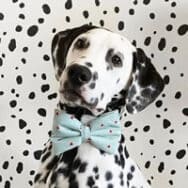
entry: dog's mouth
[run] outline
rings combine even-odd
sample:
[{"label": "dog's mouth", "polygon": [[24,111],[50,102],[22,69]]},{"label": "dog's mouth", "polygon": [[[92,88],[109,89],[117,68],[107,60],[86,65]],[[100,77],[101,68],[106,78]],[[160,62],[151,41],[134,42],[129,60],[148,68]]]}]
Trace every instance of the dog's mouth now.
[{"label": "dog's mouth", "polygon": [[89,103],[85,98],[84,96],[83,98],[81,91],[79,90],[72,89],[68,88],[70,89],[61,89],[60,92],[66,100],[72,103],[73,103],[77,104],[75,103],[80,100],[81,105],[85,105],[90,108],[92,108],[92,109],[96,107],[98,103],[98,99],[96,98],[92,98]]},{"label": "dog's mouth", "polygon": [[82,99],[82,97],[80,93],[79,92],[72,89],[64,89],[60,90],[60,92],[64,97],[66,100],[74,102],[79,99]]}]

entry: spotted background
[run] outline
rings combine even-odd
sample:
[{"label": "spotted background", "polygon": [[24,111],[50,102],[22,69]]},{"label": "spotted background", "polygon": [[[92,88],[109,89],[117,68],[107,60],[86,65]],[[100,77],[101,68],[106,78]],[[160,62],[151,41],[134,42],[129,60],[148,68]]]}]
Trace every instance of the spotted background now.
[{"label": "spotted background", "polygon": [[34,174],[36,173],[43,144],[48,139],[48,132],[51,128],[53,111],[58,99],[58,84],[55,79],[50,52],[50,46],[52,38],[57,31],[87,23],[92,23],[99,26],[103,26],[127,36],[136,46],[143,48],[148,55],[152,58],[153,62],[163,77],[166,85],[165,89],[155,102],[144,111],[135,115],[130,115],[125,112],[123,122],[127,145],[132,156],[137,162],[148,180],[154,188],[162,187],[188,188],[188,182],[188,114],[188,66],[187,62],[188,56],[187,50],[188,44],[188,0],[131,0],[127,1],[123,0],[65,0],[58,1],[50,0],[37,0],[33,1],[21,0],[0,0],[0,147],[0,186],[5,188],[32,187]]}]

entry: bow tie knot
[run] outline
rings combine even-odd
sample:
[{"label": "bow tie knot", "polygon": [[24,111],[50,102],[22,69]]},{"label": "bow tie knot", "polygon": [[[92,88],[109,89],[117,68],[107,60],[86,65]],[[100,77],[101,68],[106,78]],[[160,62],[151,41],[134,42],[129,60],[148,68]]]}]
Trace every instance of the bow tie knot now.
[{"label": "bow tie knot", "polygon": [[82,126],[81,128],[82,142],[89,141],[91,140],[91,131],[89,126]]},{"label": "bow tie knot", "polygon": [[90,121],[88,125],[85,125],[73,116],[62,111],[61,112],[57,111],[55,112],[54,121],[52,135],[51,140],[53,144],[53,148],[55,152],[55,154],[59,154],[72,149],[79,146],[80,145],[84,142],[88,142],[95,146],[97,148],[111,154],[114,154],[117,150],[119,143],[121,135],[120,119],[118,111],[114,111],[106,113],[98,117],[91,121]]}]

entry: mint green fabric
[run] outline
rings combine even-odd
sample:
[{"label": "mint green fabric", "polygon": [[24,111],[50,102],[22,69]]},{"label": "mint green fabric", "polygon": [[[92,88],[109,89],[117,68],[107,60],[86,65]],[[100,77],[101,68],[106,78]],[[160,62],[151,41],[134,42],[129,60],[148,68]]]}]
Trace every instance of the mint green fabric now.
[{"label": "mint green fabric", "polygon": [[99,149],[104,151],[110,154],[113,154],[117,152],[118,147],[121,135],[120,116],[117,110],[110,112],[104,114],[91,121],[86,125],[82,123],[72,115],[68,114],[63,111],[60,112],[56,110],[55,112],[54,119],[52,135],[50,139],[53,144],[53,149],[56,155],[72,149],[79,146],[84,142],[88,142],[92,145]]}]

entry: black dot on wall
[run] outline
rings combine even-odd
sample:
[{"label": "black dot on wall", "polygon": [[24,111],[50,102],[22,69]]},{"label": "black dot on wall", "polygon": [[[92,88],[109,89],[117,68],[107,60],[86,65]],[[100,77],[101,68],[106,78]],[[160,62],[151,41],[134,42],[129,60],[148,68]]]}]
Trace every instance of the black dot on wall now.
[{"label": "black dot on wall", "polygon": [[30,99],[34,99],[35,97],[35,92],[30,92],[28,98]]},{"label": "black dot on wall", "polygon": [[30,145],[32,144],[32,141],[29,139],[27,139],[26,142],[29,146]]},{"label": "black dot on wall", "polygon": [[41,41],[39,41],[38,46],[38,47],[42,47],[43,46],[43,42]]},{"label": "black dot on wall", "polygon": [[175,46],[173,47],[172,48],[172,52],[175,52],[179,49]]},{"label": "black dot on wall", "polygon": [[148,168],[150,167],[151,163],[152,162],[148,161],[145,163],[145,168],[149,169]]},{"label": "black dot on wall", "polygon": [[149,45],[151,41],[151,37],[149,36],[147,37],[146,37],[144,41],[144,45],[149,46]]},{"label": "black dot on wall", "polygon": [[23,80],[21,75],[19,75],[16,77],[16,81],[18,85],[22,84]]},{"label": "black dot on wall", "polygon": [[23,47],[22,51],[24,52],[28,52],[29,48],[27,47]]},{"label": "black dot on wall", "polygon": [[172,175],[176,174],[176,170],[172,169],[174,170],[171,170],[171,175]]},{"label": "black dot on wall", "polygon": [[151,145],[154,145],[154,140],[152,139],[150,139],[149,142]]},{"label": "black dot on wall", "polygon": [[114,7],[114,9],[115,13],[119,13],[120,10],[119,7],[115,6],[117,7]]},{"label": "black dot on wall", "polygon": [[179,27],[177,31],[180,36],[181,36],[187,33],[188,29],[188,25],[186,24],[184,24],[180,26]]},{"label": "black dot on wall", "polygon": [[43,57],[43,58],[45,61],[49,61],[50,59],[50,58],[46,53]]},{"label": "black dot on wall", "polygon": [[150,130],[150,126],[148,125],[146,125],[143,129],[144,132],[148,132]]},{"label": "black dot on wall", "polygon": [[167,75],[165,75],[163,81],[164,79],[164,82],[166,85],[169,84],[170,80],[170,77]]},{"label": "black dot on wall", "polygon": [[176,154],[176,158],[178,159],[181,159],[185,156],[186,152],[184,149],[179,150]]},{"label": "black dot on wall", "polygon": [[104,24],[104,20],[100,20],[99,24],[100,22],[100,26],[102,26],[103,28]]},{"label": "black dot on wall", "polygon": [[2,164],[3,169],[8,169],[9,163],[8,161],[4,161],[3,166]]},{"label": "black dot on wall", "polygon": [[10,103],[9,103],[11,108],[12,108],[16,107],[17,103],[16,100],[11,100]]},{"label": "black dot on wall", "polygon": [[171,122],[167,119],[164,119],[163,122],[163,128],[166,129],[171,126]]},{"label": "black dot on wall", "polygon": [[0,66],[4,65],[3,64],[3,61],[1,57],[0,59]]},{"label": "black dot on wall", "polygon": [[36,152],[35,150],[33,154],[34,156],[34,157],[36,160],[40,160],[41,154],[42,154],[42,150],[36,150]]},{"label": "black dot on wall", "polygon": [[4,19],[4,15],[1,11],[0,14],[0,21]]},{"label": "black dot on wall", "polygon": [[21,19],[25,19],[25,15],[21,13],[21,15],[20,13],[18,17]]},{"label": "black dot on wall", "polygon": [[174,64],[175,63],[175,59],[173,58],[171,58],[169,59],[171,64]]},{"label": "black dot on wall", "polygon": [[23,163],[22,162],[18,162],[16,169],[16,170],[18,174],[22,173],[23,169]]},{"label": "black dot on wall", "polygon": [[37,111],[39,115],[45,117],[46,115],[46,110],[43,108],[39,108],[38,111]]},{"label": "black dot on wall", "polygon": [[26,127],[27,125],[26,121],[22,119],[19,119],[19,128],[22,129]]},{"label": "black dot on wall", "polygon": [[165,155],[169,156],[171,154],[171,150],[166,150],[165,153]]},{"label": "black dot on wall", "polygon": [[130,136],[130,141],[135,141],[135,137],[134,136]]},{"label": "black dot on wall", "polygon": [[4,188],[11,188],[11,185],[9,181],[7,180],[6,179],[4,186]]},{"label": "black dot on wall", "polygon": [[22,26],[18,25],[17,25],[15,29],[17,33],[18,32],[21,32],[22,30]]},{"label": "black dot on wall", "polygon": [[42,73],[41,76],[42,79],[45,80],[47,79],[46,74],[44,73]]},{"label": "black dot on wall", "polygon": [[20,3],[19,6],[20,8],[24,8],[25,6],[25,4],[24,3]]},{"label": "black dot on wall", "polygon": [[166,27],[167,32],[168,31],[172,31],[173,27],[171,24],[168,24]]},{"label": "black dot on wall", "polygon": [[176,15],[173,11],[170,15],[171,18],[176,18]]},{"label": "black dot on wall", "polygon": [[150,0],[143,0],[143,4],[148,5],[150,2]]},{"label": "black dot on wall", "polygon": [[11,140],[9,139],[7,139],[6,142],[7,145],[11,145]]},{"label": "black dot on wall", "polygon": [[130,10],[129,8],[129,13],[130,15],[134,15],[135,14],[135,10],[131,8]]},{"label": "black dot on wall", "polygon": [[137,2],[139,1],[135,0],[133,2],[134,5],[137,5],[139,3]]},{"label": "black dot on wall", "polygon": [[123,21],[119,21],[118,25],[118,29],[121,30],[125,29],[124,28],[124,22]]},{"label": "black dot on wall", "polygon": [[43,6],[42,4],[42,9],[45,14],[50,14],[51,10],[48,4],[44,4]]},{"label": "black dot on wall", "polygon": [[49,95],[48,94],[48,99],[51,100],[57,98],[57,93],[53,93]]},{"label": "black dot on wall", "polygon": [[2,91],[0,91],[0,95],[4,95],[4,92]]},{"label": "black dot on wall", "polygon": [[29,129],[27,129],[26,132],[26,134],[31,134],[31,130]]},{"label": "black dot on wall", "polygon": [[124,125],[124,127],[130,127],[132,124],[132,122],[130,121],[126,121]]},{"label": "black dot on wall", "polygon": [[56,33],[56,28],[53,28],[52,31],[52,33]]},{"label": "black dot on wall", "polygon": [[9,50],[12,52],[16,49],[16,40],[15,39],[11,39],[8,45]]},{"label": "black dot on wall", "polygon": [[49,84],[45,84],[41,86],[41,91],[44,92],[48,91],[50,88]]},{"label": "black dot on wall", "polygon": [[84,18],[86,18],[86,20],[89,16],[89,12],[86,10],[84,10],[83,13]]},{"label": "black dot on wall", "polygon": [[33,25],[29,27],[27,31],[28,36],[33,37],[35,34],[36,36],[36,34],[38,31],[38,26],[37,25]]},{"label": "black dot on wall", "polygon": [[172,2],[171,5],[173,7],[177,6],[176,5],[176,2]]},{"label": "black dot on wall", "polygon": [[165,38],[161,38],[158,44],[158,47],[160,51],[164,50],[164,49],[166,46],[166,39]]},{"label": "black dot on wall", "polygon": [[66,22],[70,22],[70,17],[68,16],[65,17]]},{"label": "black dot on wall", "polygon": [[158,172],[162,173],[164,169],[164,162],[160,162],[158,169]]},{"label": "black dot on wall", "polygon": [[32,169],[30,172],[30,175],[34,175],[35,173],[34,169],[33,171]]},{"label": "black dot on wall", "polygon": [[181,97],[181,92],[179,91],[178,90],[175,94],[175,99],[180,99]]},{"label": "black dot on wall", "polygon": [[22,58],[21,61],[23,64],[26,64],[26,59],[24,58]]},{"label": "black dot on wall", "polygon": [[44,22],[44,18],[39,18],[38,20],[39,24],[45,23]]},{"label": "black dot on wall", "polygon": [[188,108],[184,108],[182,111],[182,113],[186,116],[188,116]]},{"label": "black dot on wall", "polygon": [[162,106],[162,104],[163,104],[161,100],[157,100],[159,101],[156,101],[155,105],[157,106],[155,107],[159,107],[158,108]]},{"label": "black dot on wall", "polygon": [[95,0],[95,4],[96,6],[100,6],[100,0]]},{"label": "black dot on wall", "polygon": [[155,14],[154,13],[150,13],[149,16],[151,19],[155,19]]},{"label": "black dot on wall", "polygon": [[65,3],[65,8],[67,9],[71,9],[72,7],[72,0],[67,0]]},{"label": "black dot on wall", "polygon": [[28,156],[29,155],[29,151],[28,150],[24,150],[23,153],[24,156]]}]

